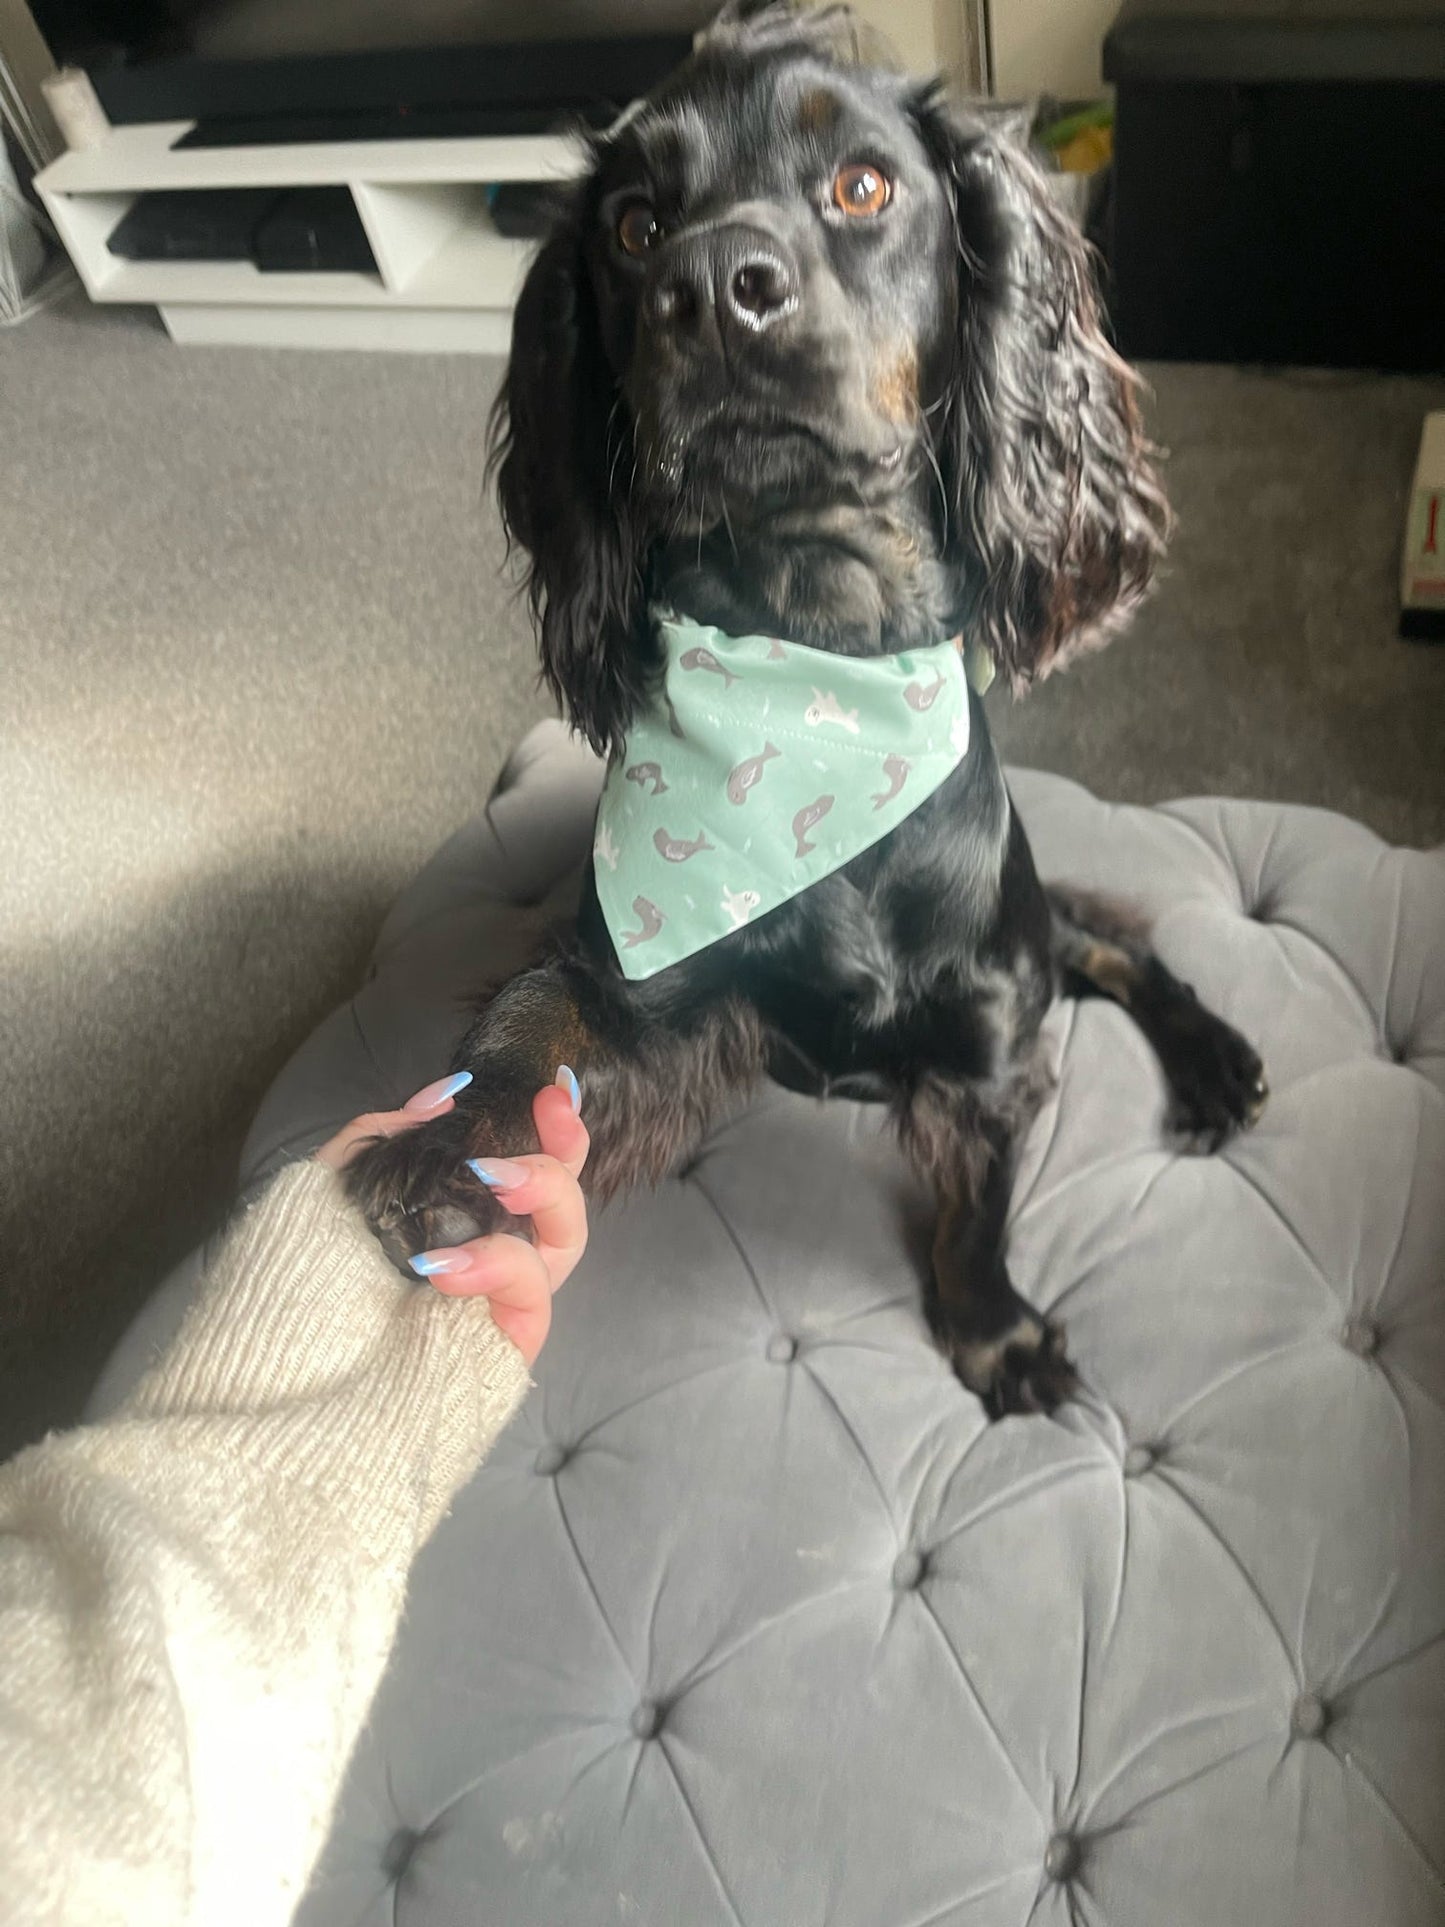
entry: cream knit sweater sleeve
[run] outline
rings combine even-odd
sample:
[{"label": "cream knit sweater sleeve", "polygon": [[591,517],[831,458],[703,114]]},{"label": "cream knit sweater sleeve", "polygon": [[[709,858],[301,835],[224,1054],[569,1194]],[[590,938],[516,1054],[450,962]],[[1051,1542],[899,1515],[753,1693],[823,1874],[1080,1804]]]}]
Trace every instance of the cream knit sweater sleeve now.
[{"label": "cream knit sweater sleeve", "polygon": [[412,1559],[526,1391],[527,1368],[482,1301],[448,1299],[393,1272],[325,1167],[304,1163],[286,1170],[232,1228],[177,1339],[111,1421],[45,1439],[0,1471],[0,1921],[7,1927],[279,1927],[290,1919],[324,1840],[337,1789],[391,1647]]}]

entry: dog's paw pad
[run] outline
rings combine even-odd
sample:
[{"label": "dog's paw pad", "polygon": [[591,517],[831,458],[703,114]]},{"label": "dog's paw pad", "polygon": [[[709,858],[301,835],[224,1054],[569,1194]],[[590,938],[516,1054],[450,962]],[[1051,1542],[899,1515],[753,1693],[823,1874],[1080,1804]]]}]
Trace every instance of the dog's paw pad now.
[{"label": "dog's paw pad", "polygon": [[1245,1039],[1222,1022],[1216,1022],[1212,1034],[1201,1032],[1186,1062],[1175,1066],[1171,1129],[1203,1152],[1215,1152],[1239,1131],[1253,1127],[1268,1103],[1269,1088],[1262,1061]]},{"label": "dog's paw pad", "polygon": [[1180,1006],[1158,1044],[1170,1086],[1169,1130],[1191,1148],[1208,1154],[1219,1150],[1233,1135],[1256,1124],[1268,1100],[1269,1088],[1261,1057],[1239,1032],[1191,996]]},{"label": "dog's paw pad", "polygon": [[406,1261],[416,1253],[458,1245],[512,1222],[467,1166],[467,1120],[454,1113],[397,1135],[376,1141],[362,1149],[344,1173],[348,1192],[361,1208],[384,1251],[398,1269],[412,1276]]},{"label": "dog's paw pad", "polygon": [[957,1333],[945,1335],[944,1349],[961,1381],[981,1399],[991,1418],[1020,1414],[1048,1415],[1073,1395],[1078,1385],[1077,1375],[1066,1354],[1062,1329],[1031,1312],[1023,1314],[1008,1330],[990,1339],[967,1338]]}]

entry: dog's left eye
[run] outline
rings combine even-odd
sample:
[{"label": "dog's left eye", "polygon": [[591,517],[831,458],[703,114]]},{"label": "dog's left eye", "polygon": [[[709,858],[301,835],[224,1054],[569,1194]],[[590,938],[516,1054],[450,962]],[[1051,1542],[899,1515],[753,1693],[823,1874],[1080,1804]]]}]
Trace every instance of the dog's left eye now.
[{"label": "dog's left eye", "polygon": [[852,163],[839,168],[832,183],[832,202],[843,214],[854,217],[871,217],[881,212],[891,199],[892,187],[890,180],[877,168],[867,163]]},{"label": "dog's left eye", "polygon": [[624,252],[633,257],[642,257],[661,237],[662,231],[651,203],[639,200],[631,203],[624,209],[618,220],[617,231],[618,242]]}]

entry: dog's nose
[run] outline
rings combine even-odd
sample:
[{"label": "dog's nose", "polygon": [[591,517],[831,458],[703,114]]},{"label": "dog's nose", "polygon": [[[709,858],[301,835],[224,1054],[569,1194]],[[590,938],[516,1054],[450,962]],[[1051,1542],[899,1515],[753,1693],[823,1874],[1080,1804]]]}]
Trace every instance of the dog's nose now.
[{"label": "dog's nose", "polygon": [[722,227],[679,236],[658,261],[648,300],[652,320],[678,337],[703,342],[716,330],[723,338],[756,335],[768,330],[797,307],[800,277],[786,250],[758,230],[740,227]]},{"label": "dog's nose", "polygon": [[726,299],[735,317],[745,325],[757,328],[765,327],[792,304],[796,294],[795,283],[786,265],[774,254],[756,251],[733,270],[727,280]]}]

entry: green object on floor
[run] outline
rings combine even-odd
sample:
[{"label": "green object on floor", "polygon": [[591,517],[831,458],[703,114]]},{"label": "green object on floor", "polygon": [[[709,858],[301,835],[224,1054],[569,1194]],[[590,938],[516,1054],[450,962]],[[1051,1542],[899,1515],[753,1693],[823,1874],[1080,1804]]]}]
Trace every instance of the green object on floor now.
[{"label": "green object on floor", "polygon": [[1097,129],[1112,129],[1114,122],[1114,107],[1111,100],[1102,99],[1036,128],[1036,137],[1041,144],[1051,149],[1064,147],[1082,133]]}]

